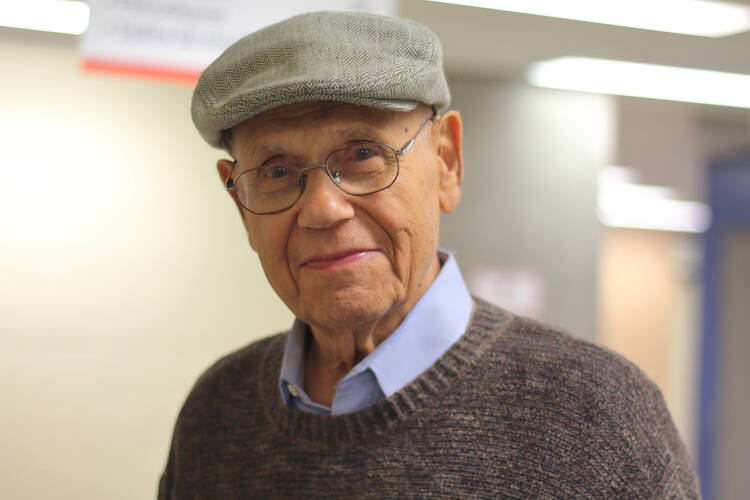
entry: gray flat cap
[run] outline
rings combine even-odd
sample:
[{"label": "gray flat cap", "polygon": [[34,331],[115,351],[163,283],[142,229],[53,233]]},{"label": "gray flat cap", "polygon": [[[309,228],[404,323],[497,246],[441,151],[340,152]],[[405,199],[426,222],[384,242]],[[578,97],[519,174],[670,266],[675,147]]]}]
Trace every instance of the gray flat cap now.
[{"label": "gray flat cap", "polygon": [[442,50],[437,36],[425,26],[409,20],[352,12],[316,12],[299,15],[262,29],[243,38],[231,46],[202,73],[194,92],[192,102],[192,115],[194,123],[203,138],[213,146],[219,147],[222,132],[264,111],[283,105],[305,101],[335,101],[398,111],[411,111],[420,101],[433,106],[441,113],[450,104],[450,94],[442,66]]}]

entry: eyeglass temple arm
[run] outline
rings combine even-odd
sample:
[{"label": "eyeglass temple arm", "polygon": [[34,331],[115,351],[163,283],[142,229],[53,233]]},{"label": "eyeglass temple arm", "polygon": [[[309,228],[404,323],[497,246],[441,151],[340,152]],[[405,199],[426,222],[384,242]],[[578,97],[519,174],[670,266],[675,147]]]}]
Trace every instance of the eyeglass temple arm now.
[{"label": "eyeglass temple arm", "polygon": [[399,156],[407,152],[412,147],[416,140],[423,127],[429,122],[433,120],[438,117],[436,108],[433,104],[432,109],[432,115],[422,123],[413,137],[402,146],[402,148],[395,152],[397,156]]},{"label": "eyeglass temple arm", "polygon": [[231,175],[236,165],[236,160],[234,160],[232,164],[233,164],[232,170],[230,172],[225,182],[225,186],[226,190],[230,192],[234,192],[236,190],[236,186],[234,180]]}]

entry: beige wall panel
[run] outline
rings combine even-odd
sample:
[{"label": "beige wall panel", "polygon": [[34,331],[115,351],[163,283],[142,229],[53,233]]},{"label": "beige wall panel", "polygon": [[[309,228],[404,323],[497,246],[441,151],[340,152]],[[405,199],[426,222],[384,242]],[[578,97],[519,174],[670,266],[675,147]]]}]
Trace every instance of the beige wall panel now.
[{"label": "beige wall panel", "polygon": [[676,281],[672,260],[674,253],[676,234],[667,232],[620,229],[609,229],[603,237],[602,254],[602,271],[600,283],[600,338],[603,343],[634,361],[661,387],[666,387],[668,368],[666,363],[670,342],[672,311],[675,307]]},{"label": "beige wall panel", "polygon": [[205,145],[191,126],[189,111],[191,88],[81,71],[74,49],[0,39],[0,59],[3,63],[0,103],[0,309],[0,499],[149,499],[155,496],[157,480],[166,460],[172,427],[180,406],[196,377],[219,356],[260,337],[288,327],[292,317],[271,290],[247,241],[237,212],[221,186],[214,166],[220,152]]},{"label": "beige wall panel", "polygon": [[693,248],[695,236],[671,232],[616,228],[608,228],[603,231],[600,258],[598,323],[598,341],[634,362],[660,387],[677,426],[689,449],[695,454],[695,406],[697,373],[696,348],[700,316],[699,289],[691,258],[685,255]]}]

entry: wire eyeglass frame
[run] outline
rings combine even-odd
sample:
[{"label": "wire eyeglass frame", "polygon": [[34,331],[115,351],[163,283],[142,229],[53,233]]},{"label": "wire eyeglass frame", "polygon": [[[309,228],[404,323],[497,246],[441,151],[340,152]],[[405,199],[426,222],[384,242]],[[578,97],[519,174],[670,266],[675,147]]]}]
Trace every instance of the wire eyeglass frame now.
[{"label": "wire eyeglass frame", "polygon": [[341,186],[340,174],[329,167],[328,162],[333,155],[352,146],[344,146],[331,151],[326,157],[324,162],[303,167],[297,167],[299,178],[297,182],[299,186],[297,195],[292,202],[282,208],[269,211],[263,211],[253,210],[246,206],[237,193],[237,181],[241,176],[259,169],[262,165],[242,172],[236,177],[231,177],[237,165],[237,159],[233,161],[232,169],[225,183],[225,187],[228,192],[233,193],[242,208],[257,215],[269,215],[285,211],[295,205],[304,192],[307,182],[307,173],[312,170],[324,168],[329,178],[339,189],[352,196],[364,196],[376,193],[387,189],[395,183],[400,172],[399,157],[409,151],[415,143],[418,136],[427,123],[433,121],[437,116],[434,107],[431,116],[423,121],[413,136],[398,150],[388,144],[375,141],[361,141],[362,143],[373,144],[384,147],[393,152],[396,163],[395,173],[392,180],[382,187],[362,193],[353,193],[346,190]]}]

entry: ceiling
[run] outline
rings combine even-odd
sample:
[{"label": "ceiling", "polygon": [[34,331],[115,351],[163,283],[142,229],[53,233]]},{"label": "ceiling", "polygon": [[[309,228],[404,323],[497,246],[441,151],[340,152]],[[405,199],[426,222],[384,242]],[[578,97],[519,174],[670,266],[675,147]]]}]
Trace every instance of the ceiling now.
[{"label": "ceiling", "polygon": [[[529,63],[565,55],[585,56],[689,67],[750,74],[750,31],[721,38],[709,38],[665,33],[477,8],[438,3],[425,0],[400,0],[400,16],[421,22],[434,30],[442,41],[447,71],[452,74],[502,80],[519,78]],[[52,43],[59,46],[75,46],[75,36],[0,28],[0,40],[13,40],[25,43]],[[750,4],[750,0],[733,0],[734,3]]]},{"label": "ceiling", "polygon": [[[495,79],[514,79],[520,77],[528,63],[560,56],[569,55],[614,59],[750,74],[750,32],[719,38],[710,38],[673,34],[537,16],[437,3],[424,0],[402,0],[400,15],[428,25],[437,33],[443,44],[446,68],[449,73]],[[734,1],[750,5],[750,0]]]},{"label": "ceiling", "polygon": [[[526,67],[533,62],[566,55],[586,56],[707,69],[750,74],[750,32],[719,38],[696,37],[537,16],[431,2],[426,0],[400,0],[400,15],[426,24],[437,33],[443,44],[446,69],[452,76],[507,81],[521,80]],[[76,48],[76,36],[4,28],[0,28],[0,42],[7,41],[28,44],[40,44]],[[746,123],[748,119],[748,110],[715,106],[702,106],[703,113],[719,115],[723,118],[733,116]],[[749,6],[750,0],[732,0]]]}]

